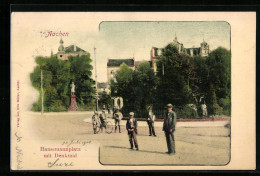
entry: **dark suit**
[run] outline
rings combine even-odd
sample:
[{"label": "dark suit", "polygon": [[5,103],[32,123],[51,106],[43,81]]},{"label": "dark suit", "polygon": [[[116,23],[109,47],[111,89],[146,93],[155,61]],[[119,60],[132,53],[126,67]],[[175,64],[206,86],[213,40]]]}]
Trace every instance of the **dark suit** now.
[{"label": "dark suit", "polygon": [[[126,128],[128,132],[129,140],[131,147],[132,150],[133,148],[133,143],[134,141],[135,148],[138,149],[138,144],[136,135],[137,133],[137,121],[134,117],[132,121],[129,119],[128,119],[126,124]],[[128,131],[129,129],[133,129],[133,131]]]},{"label": "dark suit", "polygon": [[103,132],[103,128],[106,128],[105,122],[106,118],[106,114],[105,113],[101,113],[99,117],[100,119],[100,124],[101,122],[100,127],[101,131]]},{"label": "dark suit", "polygon": [[169,112],[167,112],[164,119],[163,130],[165,133],[167,144],[169,154],[170,153],[175,153],[175,146],[174,133],[176,124],[176,120],[177,116],[175,112],[173,111]]}]

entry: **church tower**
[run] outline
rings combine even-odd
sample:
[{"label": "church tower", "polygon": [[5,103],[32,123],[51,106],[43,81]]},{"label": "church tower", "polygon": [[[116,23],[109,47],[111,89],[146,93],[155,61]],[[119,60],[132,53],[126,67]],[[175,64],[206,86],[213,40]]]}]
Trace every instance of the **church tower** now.
[{"label": "church tower", "polygon": [[177,50],[178,48],[178,53],[180,53],[184,52],[184,47],[182,43],[178,42],[177,36],[175,32],[175,37],[172,43],[175,47],[176,45]]},{"label": "church tower", "polygon": [[203,57],[205,57],[209,55],[210,49],[209,51],[209,46],[204,40],[203,38],[203,42],[201,44],[200,51],[200,55]]},{"label": "church tower", "polygon": [[65,59],[65,54],[64,56],[65,52],[63,44],[64,43],[61,37],[60,41],[60,45],[58,49],[57,58],[63,60]]}]

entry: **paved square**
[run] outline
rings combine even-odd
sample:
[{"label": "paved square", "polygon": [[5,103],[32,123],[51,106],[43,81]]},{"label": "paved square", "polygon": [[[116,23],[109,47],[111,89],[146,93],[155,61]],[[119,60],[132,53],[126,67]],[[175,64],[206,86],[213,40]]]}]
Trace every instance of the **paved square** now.
[{"label": "paved square", "polygon": [[114,133],[109,134],[105,133],[93,134],[93,129],[90,121],[92,114],[90,113],[68,113],[58,114],[52,113],[44,116],[36,115],[33,121],[34,129],[34,133],[37,138],[56,140],[75,139],[96,141],[100,143],[100,163],[106,165],[212,165],[224,165],[228,163],[230,159],[230,129],[225,127],[224,124],[229,122],[223,122],[219,123],[215,122],[181,122],[177,123],[177,128],[174,134],[175,136],[176,154],[171,156],[165,153],[167,151],[166,140],[162,128],[162,122],[155,122],[155,131],[158,137],[149,136],[148,127],[146,122],[138,122],[139,125],[137,138],[139,145],[139,151],[131,150],[125,125],[126,121],[121,121],[122,133]]}]

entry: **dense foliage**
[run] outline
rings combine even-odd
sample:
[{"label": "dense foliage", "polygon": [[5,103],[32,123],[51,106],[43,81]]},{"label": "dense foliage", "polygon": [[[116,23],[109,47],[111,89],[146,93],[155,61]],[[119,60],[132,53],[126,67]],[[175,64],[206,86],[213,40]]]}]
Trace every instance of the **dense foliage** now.
[{"label": "dense foliage", "polygon": [[93,95],[96,91],[91,87],[94,85],[94,81],[91,79],[92,69],[90,55],[83,55],[79,56],[70,56],[68,61],[59,60],[56,56],[49,57],[37,57],[36,60],[37,65],[34,70],[30,75],[31,80],[32,84],[40,93],[38,101],[33,104],[32,110],[37,111],[41,111],[41,69],[43,73],[43,81],[44,103],[44,111],[66,111],[68,108],[70,103],[71,87],[72,82],[74,82],[76,89],[75,95],[77,96],[77,102],[79,102],[79,106],[85,105],[91,102]]},{"label": "dense foliage", "polygon": [[202,115],[201,108],[201,104],[206,104],[207,106],[209,115],[219,115],[221,114],[230,115],[231,109],[231,55],[230,51],[220,47],[211,52],[208,57],[196,56],[192,57],[186,54],[180,53],[174,45],[170,44],[164,48],[161,56],[156,63],[157,67],[157,73],[155,74],[150,66],[149,62],[144,62],[137,67],[134,71],[127,67],[127,65],[122,64],[116,76],[116,80],[111,80],[111,84],[112,96],[119,96],[123,97],[124,103],[123,111],[126,115],[128,111],[135,111],[138,117],[144,117],[148,107],[153,105],[154,111],[158,117],[163,117],[164,109],[166,104],[170,103],[174,105],[175,110],[181,118],[194,118]]}]

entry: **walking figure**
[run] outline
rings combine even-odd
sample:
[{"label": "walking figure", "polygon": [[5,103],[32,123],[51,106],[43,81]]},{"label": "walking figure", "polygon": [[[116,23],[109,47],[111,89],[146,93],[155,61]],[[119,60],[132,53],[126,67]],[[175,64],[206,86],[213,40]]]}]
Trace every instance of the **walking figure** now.
[{"label": "walking figure", "polygon": [[[128,132],[129,140],[131,148],[132,149],[134,148],[132,147],[135,145],[136,150],[139,150],[138,145],[136,134],[137,134],[137,121],[134,117],[134,113],[132,112],[130,112],[129,116],[129,120],[128,118],[126,125],[126,128]],[[133,145],[133,142],[135,144]]]},{"label": "walking figure", "polygon": [[175,146],[174,133],[176,124],[176,120],[177,116],[175,112],[173,111],[172,110],[172,104],[168,104],[167,107],[167,112],[164,119],[163,130],[165,133],[166,139],[168,150],[169,151],[165,153],[171,154],[169,155],[175,154]]},{"label": "walking figure", "polygon": [[148,116],[146,118],[147,123],[149,127],[149,136],[153,136],[152,135],[156,137],[155,130],[154,131],[154,126],[155,116],[152,111],[152,110],[151,106],[148,110]]}]

